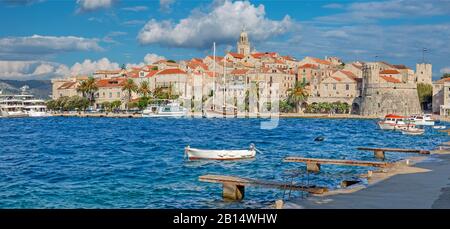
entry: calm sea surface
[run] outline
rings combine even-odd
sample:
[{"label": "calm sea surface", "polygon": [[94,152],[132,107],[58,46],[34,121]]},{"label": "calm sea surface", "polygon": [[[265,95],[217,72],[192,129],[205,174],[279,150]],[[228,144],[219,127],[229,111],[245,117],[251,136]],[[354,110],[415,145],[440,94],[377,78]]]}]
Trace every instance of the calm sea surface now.
[{"label": "calm sea surface", "polygon": [[[69,118],[55,117],[49,118],[0,119],[0,208],[257,208],[264,207],[283,196],[283,192],[279,190],[251,187],[246,188],[246,196],[242,202],[224,202],[221,197],[221,185],[199,182],[198,176],[206,174],[221,174],[282,181],[289,172],[304,169],[304,165],[295,163],[283,163],[282,159],[287,156],[317,157],[343,159],[376,160],[371,152],[357,151],[358,146],[398,147],[431,149],[450,138],[446,135],[428,127],[425,136],[406,136],[398,132],[378,130],[375,120],[281,119],[278,127],[271,130],[260,130],[261,119],[125,119],[103,118]],[[184,160],[184,148],[188,143],[192,147],[214,149],[233,149],[246,148],[252,142],[265,154],[258,154],[255,160],[228,162],[204,161],[189,162]],[[371,168],[323,165],[321,174],[309,176],[310,183],[336,188],[341,180],[353,178]],[[387,160],[397,160],[408,155],[397,153],[387,153]],[[325,136],[324,142],[313,141],[316,136]],[[301,178],[296,178],[296,182],[302,182]],[[295,197],[301,194],[292,192]]]}]

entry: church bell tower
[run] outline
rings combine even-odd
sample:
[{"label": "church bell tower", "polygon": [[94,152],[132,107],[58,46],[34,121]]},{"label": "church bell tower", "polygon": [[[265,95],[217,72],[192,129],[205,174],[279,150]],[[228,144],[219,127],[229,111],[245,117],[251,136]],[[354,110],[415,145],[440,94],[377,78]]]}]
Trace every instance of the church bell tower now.
[{"label": "church bell tower", "polygon": [[241,54],[246,55],[250,54],[250,43],[249,41],[247,31],[246,33],[245,29],[244,27],[240,35],[239,40],[237,43],[237,53]]}]

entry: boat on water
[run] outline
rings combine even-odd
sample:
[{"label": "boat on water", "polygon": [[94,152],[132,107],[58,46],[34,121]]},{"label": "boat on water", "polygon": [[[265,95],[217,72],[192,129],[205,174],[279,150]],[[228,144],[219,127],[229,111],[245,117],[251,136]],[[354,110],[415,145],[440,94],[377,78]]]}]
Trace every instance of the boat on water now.
[{"label": "boat on water", "polygon": [[409,121],[414,124],[417,125],[430,126],[434,126],[435,124],[435,123],[434,119],[433,119],[431,114],[424,114],[422,115],[413,115],[409,117]]},{"label": "boat on water", "polygon": [[402,134],[409,135],[423,135],[425,133],[425,129],[414,127],[410,127],[412,128],[403,129],[401,130]]},{"label": "boat on water", "polygon": [[233,106],[222,106],[222,109],[218,110],[214,110],[212,109],[206,110],[203,112],[203,116],[206,118],[236,118],[237,114],[237,108]]},{"label": "boat on water", "polygon": [[142,117],[183,117],[187,115],[187,109],[181,106],[178,102],[171,101],[167,103],[149,105],[142,113]]},{"label": "boat on water", "polygon": [[44,100],[37,99],[32,95],[27,93],[28,86],[24,86],[20,89],[22,91],[20,95],[4,95],[0,94],[0,116],[3,117],[47,117],[52,115],[47,111],[47,107]]},{"label": "boat on water", "polygon": [[212,150],[192,148],[188,145],[185,149],[185,154],[189,160],[234,160],[247,159],[254,158],[257,150],[254,144],[250,144],[250,145],[249,149],[239,150]]},{"label": "boat on water", "polygon": [[410,128],[415,127],[415,124],[409,122],[408,118],[404,116],[401,116],[393,114],[387,114],[384,119],[378,122],[378,127],[379,125],[380,129],[387,130],[402,130]]},{"label": "boat on water", "polygon": [[446,126],[433,126],[434,129],[446,129]]},{"label": "boat on water", "polygon": [[0,95],[0,117],[27,117],[28,115],[24,110],[24,108],[23,101],[16,98],[12,95]]}]

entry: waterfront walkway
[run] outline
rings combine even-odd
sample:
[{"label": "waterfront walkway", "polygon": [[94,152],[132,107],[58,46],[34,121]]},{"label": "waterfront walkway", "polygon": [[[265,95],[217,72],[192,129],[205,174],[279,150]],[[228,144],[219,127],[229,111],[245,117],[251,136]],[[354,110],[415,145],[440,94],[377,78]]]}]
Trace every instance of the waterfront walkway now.
[{"label": "waterfront walkway", "polygon": [[298,200],[288,201],[283,208],[329,209],[364,209],[368,208],[373,209],[414,209],[423,208],[427,209],[434,208],[450,208],[450,152],[446,151],[441,154],[434,154],[423,161],[418,163],[413,168],[419,169],[414,173],[398,174],[386,179],[354,192],[342,193],[333,195],[315,196],[302,200]]}]

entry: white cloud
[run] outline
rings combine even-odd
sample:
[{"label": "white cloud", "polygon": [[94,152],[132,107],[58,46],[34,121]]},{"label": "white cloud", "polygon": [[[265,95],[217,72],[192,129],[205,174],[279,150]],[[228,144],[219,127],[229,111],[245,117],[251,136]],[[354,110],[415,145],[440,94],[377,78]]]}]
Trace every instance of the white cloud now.
[{"label": "white cloud", "polygon": [[85,12],[94,11],[96,10],[110,8],[113,4],[116,1],[114,0],[77,0],[76,2],[78,5],[77,13]]},{"label": "white cloud", "polygon": [[121,24],[121,25],[130,26],[141,25],[146,23],[146,21],[142,20],[128,20],[130,21],[125,21],[122,23]]},{"label": "white cloud", "polygon": [[345,10],[345,13],[336,14],[317,18],[318,20],[331,23],[349,23],[353,24],[358,23],[372,23],[382,19],[392,19],[406,17],[410,18],[413,17],[423,17],[450,14],[450,1],[430,0],[426,1],[420,0],[388,0],[384,1],[374,1],[356,2],[344,5],[345,4],[331,4],[323,6],[326,8],[339,8]]},{"label": "white cloud", "polygon": [[260,5],[256,6],[247,1],[237,1],[233,2],[227,0],[222,2],[214,4],[210,12],[202,12],[199,10],[195,10],[186,18],[182,19],[176,24],[171,21],[158,21],[154,19],[150,20],[141,30],[137,36],[141,44],[152,44],[157,43],[166,46],[192,48],[203,48],[210,47],[214,41],[220,44],[234,44],[239,35],[243,26],[245,26],[252,41],[258,41],[265,40],[271,37],[286,33],[292,24],[289,16],[287,14],[281,21],[271,20],[266,17],[264,5]]},{"label": "white cloud", "polygon": [[92,39],[70,36],[62,36],[58,37],[54,36],[48,36],[32,35],[34,36],[22,37],[12,37],[0,38],[0,58],[1,58],[28,57],[35,55],[39,56],[58,53],[76,51],[98,51],[102,50],[98,43],[98,39]]},{"label": "white cloud", "polygon": [[444,74],[445,73],[450,73],[450,66],[446,67],[445,67],[440,70],[440,73]]},{"label": "white cloud", "polygon": [[53,76],[53,72],[57,69],[59,64],[51,62],[37,61],[0,61],[0,78],[11,79],[27,79],[48,78]]},{"label": "white cloud", "polygon": [[10,6],[25,6],[30,5],[35,3],[39,3],[44,1],[46,0],[2,0],[1,2],[2,2]]},{"label": "white cloud", "polygon": [[163,56],[160,56],[156,54],[152,53],[147,53],[149,54],[146,54],[144,58],[144,62],[147,64],[152,64],[157,61],[167,59]]},{"label": "white cloud", "polygon": [[109,33],[102,39],[103,42],[112,43],[120,43],[113,39],[116,37],[127,35],[127,32],[119,31],[113,31]]},{"label": "white cloud", "polygon": [[171,9],[171,5],[176,1],[174,0],[161,0],[159,1],[160,5],[160,11],[167,12],[169,12]]},{"label": "white cloud", "polygon": [[345,5],[336,3],[332,3],[330,4],[324,5],[323,8],[332,9],[341,9],[345,7],[343,6]]},{"label": "white cloud", "polygon": [[99,70],[113,70],[120,69],[120,65],[118,63],[112,62],[109,59],[105,58],[101,58],[100,60],[94,61],[87,59],[80,63],[78,62],[73,65],[66,74],[67,75],[82,75],[91,74],[96,71]]},{"label": "white cloud", "polygon": [[137,12],[146,11],[148,10],[148,7],[146,6],[135,6],[131,7],[128,7],[122,8],[122,10],[127,11]]},{"label": "white cloud", "polygon": [[80,63],[78,62],[73,65],[69,67],[63,64],[53,62],[41,61],[0,61],[0,78],[9,79],[18,79],[22,80],[31,79],[48,79],[56,77],[66,77],[72,75],[88,75],[98,70],[113,70],[121,68],[118,63],[112,62],[106,58],[102,58],[94,62],[93,60],[87,59]]}]

